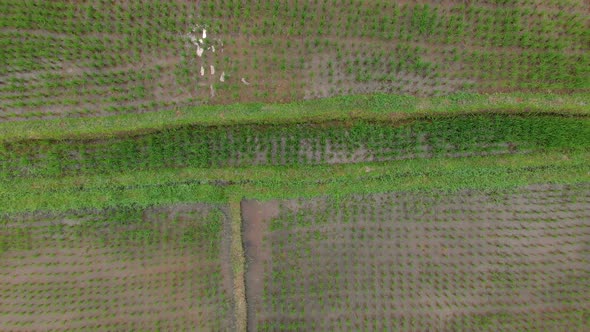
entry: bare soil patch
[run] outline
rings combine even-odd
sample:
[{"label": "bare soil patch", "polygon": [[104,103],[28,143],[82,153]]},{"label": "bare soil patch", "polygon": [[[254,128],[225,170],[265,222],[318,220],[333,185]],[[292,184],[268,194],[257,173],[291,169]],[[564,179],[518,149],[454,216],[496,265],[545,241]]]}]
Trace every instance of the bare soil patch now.
[{"label": "bare soil patch", "polygon": [[267,232],[268,222],[272,219],[277,217],[279,213],[279,205],[277,201],[264,202],[260,202],[253,200],[242,200],[241,204],[243,227],[243,242],[245,250],[247,270],[245,278],[246,286],[246,294],[248,309],[248,331],[257,331],[256,308],[260,305],[264,291],[263,276],[265,275],[263,262],[269,261],[271,257],[270,248],[263,245],[263,238]]}]

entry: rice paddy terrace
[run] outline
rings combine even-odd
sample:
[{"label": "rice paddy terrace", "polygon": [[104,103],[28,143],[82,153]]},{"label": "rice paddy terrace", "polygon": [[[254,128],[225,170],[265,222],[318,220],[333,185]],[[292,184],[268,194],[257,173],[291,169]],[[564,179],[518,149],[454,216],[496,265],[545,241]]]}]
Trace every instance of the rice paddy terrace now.
[{"label": "rice paddy terrace", "polygon": [[0,0],[0,299],[0,330],[16,331],[586,331],[590,321],[590,76],[588,2],[573,0],[473,1],[379,1],[359,0],[252,1],[232,0],[202,1],[24,1]]}]

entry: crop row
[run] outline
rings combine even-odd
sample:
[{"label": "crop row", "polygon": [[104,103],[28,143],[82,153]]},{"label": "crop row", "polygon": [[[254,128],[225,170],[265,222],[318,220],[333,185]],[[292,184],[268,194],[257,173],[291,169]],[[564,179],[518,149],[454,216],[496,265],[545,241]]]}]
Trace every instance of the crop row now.
[{"label": "crop row", "polygon": [[[258,27],[261,34],[273,33],[268,28],[280,29],[282,33],[312,36],[316,35],[342,33],[360,35],[402,31],[415,33],[426,38],[439,34],[448,35],[469,36],[469,32],[478,31],[485,32],[491,29],[506,29],[509,35],[518,35],[524,32],[531,32],[551,36],[556,33],[575,35],[583,31],[583,6],[571,4],[557,6],[559,11],[547,10],[547,6],[516,6],[499,4],[491,8],[481,4],[444,6],[428,4],[401,5],[389,2],[343,1],[301,1],[278,3],[266,0],[254,2],[242,1],[212,1],[198,8],[193,4],[175,1],[164,3],[150,1],[129,1],[114,6],[104,0],[78,6],[64,2],[47,3],[39,1],[5,3],[6,14],[4,18],[7,26],[17,24],[20,29],[40,29],[57,32],[80,34],[96,32],[125,34],[137,27],[145,29],[158,28],[151,31],[155,34],[178,31],[190,23],[196,23],[196,12],[203,19],[219,19],[221,28],[232,33],[234,27]],[[243,20],[241,25],[233,25],[240,15],[247,17],[262,13],[262,21]],[[68,23],[86,23],[74,25]],[[555,29],[550,31],[547,26]]]},{"label": "crop row", "polygon": [[[395,226],[407,230],[458,230],[465,225],[483,232],[497,229],[493,224],[472,223],[484,213],[494,216],[497,220],[508,221],[531,221],[526,227],[547,229],[561,232],[576,226],[575,220],[586,217],[588,213],[586,206],[590,200],[588,183],[568,186],[549,185],[528,187],[524,190],[482,194],[474,191],[467,200],[464,196],[446,194],[442,192],[432,192],[427,195],[411,193],[385,193],[347,197],[347,199],[325,197],[321,199],[288,201],[281,205],[282,217],[270,224],[271,229],[291,228],[300,225],[311,226],[327,222],[350,223],[361,217],[366,221],[377,221],[384,220],[393,215],[400,216],[415,223]],[[554,222],[539,224],[534,221],[554,219],[560,222]],[[515,230],[514,226],[506,225],[506,231]]]},{"label": "crop row", "polygon": [[71,174],[90,174],[170,167],[238,167],[254,165],[304,165],[350,163],[444,156],[449,157],[513,153],[522,153],[555,147],[564,148],[574,148],[587,143],[587,120],[571,118],[483,116],[472,117],[468,116],[432,121],[417,121],[408,125],[394,126],[360,123],[350,127],[339,125],[327,127],[312,125],[272,126],[267,127],[249,126],[219,128],[189,127],[167,130],[141,136],[88,141],[35,141],[16,143],[7,143],[0,153],[0,171],[3,176],[51,176]]}]

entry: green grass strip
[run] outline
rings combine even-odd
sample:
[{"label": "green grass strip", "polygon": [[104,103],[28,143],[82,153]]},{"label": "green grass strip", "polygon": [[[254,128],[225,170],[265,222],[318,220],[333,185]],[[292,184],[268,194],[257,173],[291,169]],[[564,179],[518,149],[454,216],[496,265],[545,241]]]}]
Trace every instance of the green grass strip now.
[{"label": "green grass strip", "polygon": [[206,168],[231,167],[249,167],[255,165],[284,165],[301,167],[305,165],[352,162],[346,158],[359,152],[371,159],[384,161],[401,159],[531,152],[552,149],[588,149],[590,145],[590,117],[581,118],[564,116],[517,116],[501,114],[479,114],[416,120],[397,125],[359,121],[353,123],[331,122],[324,124],[270,125],[266,126],[252,125],[221,127],[188,126],[134,137],[124,137],[101,140],[68,140],[64,141],[40,140],[1,144],[5,148],[0,153],[0,177],[58,177],[70,175],[88,175],[171,168],[196,167]]},{"label": "green grass strip", "polygon": [[195,168],[171,169],[103,175],[66,177],[59,179],[17,179],[0,181],[0,212],[15,213],[40,210],[61,211],[81,209],[99,209],[121,206],[146,206],[184,202],[196,202],[225,203],[228,196],[254,198],[264,200],[280,198],[310,197],[324,195],[344,195],[354,193],[370,193],[390,191],[455,191],[463,189],[502,190],[537,183],[553,183],[570,184],[590,181],[590,151],[552,152],[523,155],[510,155],[464,158],[440,158],[407,160],[383,163],[350,164],[326,166],[307,166],[295,168],[274,166],[264,167],[209,169]]},{"label": "green grass strip", "polygon": [[43,211],[61,212],[84,209],[99,209],[129,207],[143,208],[149,206],[188,202],[221,203],[226,203],[223,188],[210,185],[186,184],[179,184],[172,186],[152,186],[136,188],[105,187],[100,190],[82,192],[72,187],[66,188],[56,191],[33,190],[25,193],[12,184],[4,184],[0,185],[0,212],[11,214],[11,213]]},{"label": "green grass strip", "polygon": [[[289,179],[273,178],[234,188],[242,192],[242,196],[260,200],[287,199],[303,197],[308,198],[326,195],[337,197],[344,197],[351,194],[366,194],[397,191],[445,192],[450,193],[466,189],[471,189],[489,192],[512,189],[533,184],[570,184],[590,182],[590,166],[586,164],[590,157],[590,153],[585,152],[572,154],[546,153],[525,156],[477,157],[465,159],[438,159],[401,161],[378,166],[369,164],[365,165],[348,165],[342,168],[335,167],[326,172],[324,179],[317,182],[306,180],[303,175],[298,178]],[[315,169],[308,169],[307,173],[315,172]]]},{"label": "green grass strip", "polygon": [[102,138],[147,132],[188,125],[220,126],[238,124],[275,124],[321,122],[340,120],[400,121],[404,119],[425,115],[454,114],[480,112],[537,113],[590,114],[590,93],[581,93],[568,95],[536,93],[509,93],[487,94],[457,93],[441,97],[419,97],[383,94],[345,96],[283,104],[257,104],[209,105],[177,108],[154,113],[130,114],[91,118],[64,118],[49,120],[36,120],[0,123],[0,142],[37,139]]}]

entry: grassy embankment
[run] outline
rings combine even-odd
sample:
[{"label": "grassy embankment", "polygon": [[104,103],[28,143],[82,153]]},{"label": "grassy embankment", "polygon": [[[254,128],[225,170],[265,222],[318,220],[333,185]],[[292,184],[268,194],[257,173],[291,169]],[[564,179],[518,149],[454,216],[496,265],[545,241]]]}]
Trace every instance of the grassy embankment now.
[{"label": "grassy embankment", "polygon": [[[179,120],[183,125],[163,130],[160,122],[154,121],[156,113],[137,117],[136,125],[129,128],[140,132],[123,135],[121,131],[130,121],[126,116],[99,119],[85,128],[79,119],[52,120],[34,124],[27,130],[2,132],[1,211],[9,213],[43,210],[98,209],[116,206],[144,206],[190,201],[221,202],[238,194],[258,198],[291,197],[386,190],[453,190],[461,188],[506,188],[537,182],[577,182],[589,180],[587,161],[590,142],[590,126],[586,96],[519,95],[470,96],[423,99],[380,95],[337,98],[320,102],[320,106],[309,103],[268,106],[266,126],[225,126],[259,121],[266,112],[246,111],[248,105],[235,113],[215,107]],[[368,149],[390,151],[380,156],[389,162],[364,164],[326,165],[326,158],[307,158],[298,145],[301,141],[294,140],[282,161],[270,158],[263,166],[253,163],[252,135],[272,141],[290,135],[303,140],[340,141],[340,153],[349,154],[366,142]],[[235,138],[224,146],[212,146],[212,142],[222,141],[229,131]],[[241,167],[231,167],[233,157],[242,155]],[[2,128],[25,128],[24,124],[10,123]],[[288,122],[308,122],[315,118],[318,123],[289,125]],[[492,107],[493,98],[506,101]],[[65,131],[51,131],[62,125]],[[390,108],[377,106],[389,102]],[[433,107],[429,113],[423,104]],[[465,155],[473,158],[450,158]],[[505,114],[511,104],[514,109]],[[317,151],[326,153],[320,145]]]},{"label": "grassy embankment", "polygon": [[487,94],[458,93],[442,97],[419,97],[382,94],[368,95],[346,96],[282,104],[265,104],[261,103],[199,106],[153,113],[132,114],[92,118],[68,118],[48,120],[30,120],[22,122],[10,122],[0,123],[0,141],[4,142],[9,141],[35,139],[100,138],[140,134],[189,125],[218,126],[242,124],[273,124],[316,123],[332,121],[358,120],[394,122],[419,117],[481,112],[573,114],[590,114],[590,93],[580,93],[567,95],[535,93],[509,93]]}]

